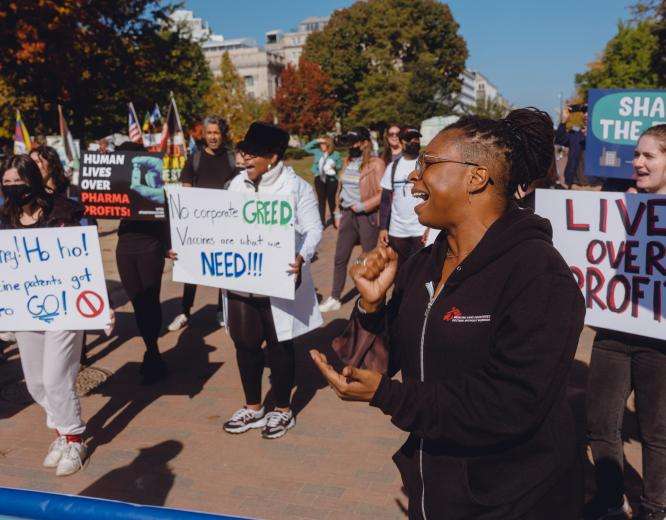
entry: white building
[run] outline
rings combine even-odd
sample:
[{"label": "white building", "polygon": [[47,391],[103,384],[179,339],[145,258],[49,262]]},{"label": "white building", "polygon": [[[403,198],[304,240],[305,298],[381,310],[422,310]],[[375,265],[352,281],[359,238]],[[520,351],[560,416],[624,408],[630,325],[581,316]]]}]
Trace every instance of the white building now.
[{"label": "white building", "polygon": [[286,64],[297,65],[303,50],[307,37],[313,32],[323,29],[329,21],[329,17],[309,17],[300,22],[296,30],[289,32],[284,32],[281,30],[275,30],[267,32],[265,45],[268,50],[281,54],[284,58]]},{"label": "white building", "polygon": [[462,83],[462,87],[458,99],[460,106],[462,112],[473,110],[478,104],[488,100],[495,100],[507,107],[511,106],[508,102],[500,93],[498,88],[492,83],[482,73],[473,70],[465,69],[461,75]]},{"label": "white building", "polygon": [[207,23],[203,19],[194,17],[193,11],[178,9],[173,12],[169,17],[175,25],[184,29],[194,41],[202,42],[208,39],[211,35],[211,31]]}]

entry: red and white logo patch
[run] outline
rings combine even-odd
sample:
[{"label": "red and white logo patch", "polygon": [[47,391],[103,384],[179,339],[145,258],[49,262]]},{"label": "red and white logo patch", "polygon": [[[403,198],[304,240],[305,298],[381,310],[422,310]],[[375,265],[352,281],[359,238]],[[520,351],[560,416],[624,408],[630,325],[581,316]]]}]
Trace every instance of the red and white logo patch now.
[{"label": "red and white logo patch", "polygon": [[444,314],[443,321],[455,323],[470,323],[491,322],[491,314],[477,315],[463,315],[462,311],[458,308],[454,306],[448,312]]}]

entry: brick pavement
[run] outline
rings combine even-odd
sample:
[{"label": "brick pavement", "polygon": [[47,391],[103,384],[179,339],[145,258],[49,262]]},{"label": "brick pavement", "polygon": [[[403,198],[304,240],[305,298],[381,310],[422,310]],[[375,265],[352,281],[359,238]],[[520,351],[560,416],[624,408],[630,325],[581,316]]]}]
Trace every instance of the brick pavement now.
[{"label": "brick pavement", "polygon": [[[144,352],[127,299],[120,285],[114,257],[116,237],[112,222],[101,222],[102,246],[110,293],[117,311],[117,335],[108,339],[89,334],[89,356],[94,366],[111,372],[108,382],[82,400],[83,416],[88,422],[92,455],[82,472],[62,479],[40,465],[52,435],[45,427],[43,412],[34,404],[12,404],[0,399],[0,485],[125,500],[133,502],[269,519],[339,519],[362,518],[403,519],[406,500],[391,456],[406,437],[379,412],[364,404],[342,402],[326,387],[306,356],[308,347],[324,347],[341,328],[350,311],[350,301],[339,312],[328,314],[323,329],[297,342],[297,384],[293,404],[298,413],[298,424],[284,439],[264,441],[256,431],[237,436],[225,434],[220,425],[243,401],[232,342],[226,332],[214,326],[216,290],[202,287],[197,294],[191,327],[181,332],[164,332],[159,343],[172,372],[168,380],[149,389],[138,385],[138,367]],[[583,415],[585,378],[592,334],[587,328],[582,337],[569,393],[579,418]],[[316,285],[325,296],[330,292],[335,233],[330,227],[325,233],[317,261],[312,267]],[[170,264],[166,266],[162,295],[166,326],[177,312],[182,285],[171,282]],[[640,495],[640,448],[631,434],[627,444],[628,474],[632,499]],[[22,380],[16,349],[9,350],[9,361],[0,367],[0,388]]]}]

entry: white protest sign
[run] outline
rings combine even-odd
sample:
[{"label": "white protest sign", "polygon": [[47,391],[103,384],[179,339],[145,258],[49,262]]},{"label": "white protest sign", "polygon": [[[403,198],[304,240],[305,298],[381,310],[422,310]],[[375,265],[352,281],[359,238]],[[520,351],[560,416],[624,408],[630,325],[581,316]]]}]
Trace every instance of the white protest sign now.
[{"label": "white protest sign", "polygon": [[278,196],[261,196],[215,189],[196,188],[167,185],[172,248],[179,256],[174,263],[172,280],[294,300],[295,284],[294,275],[288,272],[295,256],[294,204],[290,197]]},{"label": "white protest sign", "polygon": [[96,226],[84,226],[0,231],[0,331],[80,330],[103,329],[109,321],[109,304]]},{"label": "white protest sign", "polygon": [[666,315],[664,311],[666,300],[666,196],[641,194],[581,191],[536,190],[536,213],[550,220],[553,228],[553,243],[568,264],[584,295],[587,309],[585,323],[589,325],[662,339],[666,339]]}]

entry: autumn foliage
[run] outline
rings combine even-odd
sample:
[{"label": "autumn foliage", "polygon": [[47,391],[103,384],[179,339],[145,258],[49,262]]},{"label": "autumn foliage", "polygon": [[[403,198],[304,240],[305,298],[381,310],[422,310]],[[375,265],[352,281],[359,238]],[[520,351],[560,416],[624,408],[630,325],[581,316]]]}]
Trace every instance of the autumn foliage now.
[{"label": "autumn foliage", "polygon": [[276,93],[274,105],[280,125],[293,134],[310,137],[330,131],[334,128],[336,101],[329,76],[323,71],[319,65],[301,57],[298,68],[288,64],[281,76],[281,83]]}]

